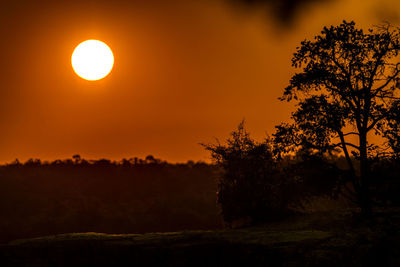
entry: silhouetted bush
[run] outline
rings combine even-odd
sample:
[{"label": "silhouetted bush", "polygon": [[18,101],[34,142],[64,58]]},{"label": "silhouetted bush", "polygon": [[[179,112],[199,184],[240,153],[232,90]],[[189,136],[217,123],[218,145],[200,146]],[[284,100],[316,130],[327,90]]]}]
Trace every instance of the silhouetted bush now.
[{"label": "silhouetted bush", "polygon": [[332,159],[328,159],[319,155],[313,155],[302,155],[300,160],[292,164],[291,169],[292,174],[302,178],[302,185],[307,193],[314,196],[321,195],[330,195],[334,193],[334,189],[338,189],[338,184],[344,177],[347,173],[341,169],[335,164],[338,159],[336,158]]},{"label": "silhouetted bush", "polygon": [[273,155],[271,147],[268,141],[259,143],[251,139],[249,135],[244,128],[244,123],[242,122],[236,131],[232,132],[225,145],[219,144],[204,145],[207,150],[211,151],[212,158],[221,166],[223,171],[220,175],[218,186],[218,194],[217,198],[224,221],[229,225],[236,220],[245,218],[249,218],[254,221],[262,221],[275,218],[283,213],[287,211],[291,196],[285,193],[288,187],[288,180],[283,178]]},{"label": "silhouetted bush", "polygon": [[376,160],[371,163],[371,183],[373,200],[380,206],[400,206],[400,160],[396,157],[390,158]]},{"label": "silhouetted bush", "polygon": [[337,191],[343,171],[321,156],[302,154],[295,157],[282,159],[276,156],[273,147],[273,140],[267,139],[260,143],[253,140],[245,129],[243,121],[226,142],[226,144],[214,144],[202,145],[211,152],[212,157],[222,170],[219,176],[217,198],[224,221],[229,225],[238,220],[249,219],[253,221],[260,221],[275,220],[292,213],[293,208],[302,208],[303,201],[315,196],[330,195]]}]

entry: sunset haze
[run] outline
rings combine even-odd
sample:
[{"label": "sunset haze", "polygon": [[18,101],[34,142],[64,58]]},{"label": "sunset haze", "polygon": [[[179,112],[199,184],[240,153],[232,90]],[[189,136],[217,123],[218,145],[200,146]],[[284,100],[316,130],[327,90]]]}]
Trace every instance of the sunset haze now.
[{"label": "sunset haze", "polygon": [[[286,24],[285,18],[277,17],[271,5],[249,5],[244,8],[234,1],[122,1],[7,1],[0,12],[1,52],[0,122],[3,128],[0,134],[0,162],[11,162],[17,158],[22,161],[32,158],[51,160],[79,154],[85,158],[107,158],[115,160],[151,155],[173,162],[192,160],[209,161],[209,155],[199,143],[213,142],[215,138],[225,139],[243,118],[252,135],[259,140],[274,132],[274,126],[288,119],[293,108],[291,103],[282,102],[277,99],[283,92],[295,70],[291,66],[291,57],[302,40],[312,38],[321,31],[323,25],[335,25],[344,20],[353,21],[365,29],[386,21],[398,26],[400,19],[400,2],[393,0],[312,1],[299,7]],[[76,46],[87,39],[103,40],[114,53],[115,63],[112,71],[106,78],[96,81],[86,81],[77,76],[71,66],[71,56]]]}]

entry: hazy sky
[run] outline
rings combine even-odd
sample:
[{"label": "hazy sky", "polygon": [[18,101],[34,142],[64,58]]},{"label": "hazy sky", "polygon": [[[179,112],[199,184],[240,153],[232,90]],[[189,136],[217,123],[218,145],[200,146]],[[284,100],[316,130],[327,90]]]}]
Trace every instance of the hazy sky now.
[{"label": "hazy sky", "polygon": [[[0,31],[1,35],[0,72],[1,83],[0,100],[0,161],[25,160],[29,158],[53,159],[70,157],[75,153],[87,158],[117,158],[152,155],[169,161],[208,160],[208,155],[198,143],[226,138],[242,119],[246,119],[248,128],[254,137],[263,138],[266,132],[272,133],[275,125],[289,118],[293,106],[277,100],[294,72],[290,65],[291,56],[301,41],[317,34],[324,25],[339,24],[343,19],[354,20],[359,26],[369,27],[385,20],[397,25],[400,20],[400,3],[396,0],[365,0],[285,1],[290,2],[311,2],[285,12],[271,1],[242,1],[247,2],[267,2],[267,7],[262,4],[247,5],[233,4],[237,0],[167,1],[10,1],[0,9]],[[72,69],[70,59],[73,50],[81,42],[88,39],[99,39],[108,44],[115,54],[115,65],[111,74],[103,80],[91,82],[79,78]]]}]

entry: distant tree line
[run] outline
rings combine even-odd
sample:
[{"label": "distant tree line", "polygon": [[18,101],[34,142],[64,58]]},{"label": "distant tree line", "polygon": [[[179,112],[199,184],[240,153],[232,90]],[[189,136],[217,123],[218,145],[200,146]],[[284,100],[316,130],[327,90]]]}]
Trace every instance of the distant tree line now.
[{"label": "distant tree line", "polygon": [[[17,159],[5,166],[71,166],[73,165],[86,166],[90,165],[95,166],[124,166],[128,167],[129,166],[152,165],[156,165],[160,166],[170,164],[166,161],[162,161],[161,159],[158,159],[151,155],[147,156],[143,159],[136,157],[130,158],[128,159],[124,158],[119,161],[113,161],[108,159],[88,160],[81,158],[80,154],[76,154],[69,158],[63,160],[59,159],[52,161],[43,161],[39,159],[35,159],[31,158],[26,161],[22,163]],[[192,161],[188,161],[187,165],[202,164],[200,161],[196,163]]]},{"label": "distant tree line", "polygon": [[200,162],[189,161],[185,163],[172,164],[149,155],[145,159],[136,158],[111,161],[106,159],[94,160],[87,160],[76,155],[69,159],[44,162],[37,159],[31,159],[21,163],[17,161],[0,166],[0,243],[14,239],[73,232],[137,233],[165,231],[175,231],[189,229],[215,229],[222,226],[216,203],[216,174],[217,166]]}]

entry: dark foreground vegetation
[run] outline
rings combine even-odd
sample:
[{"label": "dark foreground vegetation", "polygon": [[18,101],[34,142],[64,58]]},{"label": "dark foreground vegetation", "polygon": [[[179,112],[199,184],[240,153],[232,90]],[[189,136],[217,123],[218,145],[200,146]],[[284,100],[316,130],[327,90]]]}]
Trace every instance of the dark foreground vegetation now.
[{"label": "dark foreground vegetation", "polygon": [[45,163],[38,160],[29,160],[23,164],[16,162],[0,167],[0,244],[14,239],[34,237],[46,235],[75,232],[138,233],[161,231],[174,231],[188,229],[216,229],[222,226],[216,203],[216,187],[215,166],[202,163],[170,164],[153,158],[124,160],[115,163],[105,160],[87,161],[77,156],[72,159]]},{"label": "dark foreground vegetation", "polygon": [[4,266],[400,266],[400,213],[398,209],[384,212],[378,212],[376,217],[368,221],[359,221],[348,212],[332,213],[332,212],[298,216],[276,223],[271,223],[243,229],[210,231],[192,231],[165,233],[111,235],[95,233],[69,234],[14,241],[7,245],[0,246],[0,257]]}]

